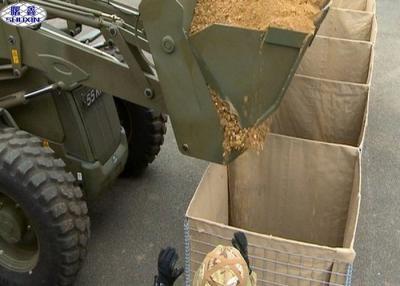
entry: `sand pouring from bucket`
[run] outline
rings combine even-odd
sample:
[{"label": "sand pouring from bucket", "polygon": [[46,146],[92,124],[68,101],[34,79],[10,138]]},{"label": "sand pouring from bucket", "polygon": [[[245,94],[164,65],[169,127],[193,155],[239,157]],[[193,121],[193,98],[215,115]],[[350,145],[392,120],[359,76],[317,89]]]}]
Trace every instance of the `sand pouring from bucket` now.
[{"label": "sand pouring from bucket", "polygon": [[190,29],[196,4],[196,0],[186,0],[181,3],[175,0],[143,0],[140,7],[141,15],[164,95],[165,103],[170,116],[181,152],[205,160],[220,163],[229,163],[246,149],[238,149],[227,155],[223,147],[224,131],[209,90],[215,91],[222,100],[229,103],[242,128],[249,128],[259,125],[271,115],[278,107],[306,50],[312,42],[316,32],[327,13],[330,2],[326,0],[321,7],[321,11],[314,21],[316,30],[307,33],[270,26],[267,30],[262,31],[219,24],[214,24],[201,31],[191,35]]}]

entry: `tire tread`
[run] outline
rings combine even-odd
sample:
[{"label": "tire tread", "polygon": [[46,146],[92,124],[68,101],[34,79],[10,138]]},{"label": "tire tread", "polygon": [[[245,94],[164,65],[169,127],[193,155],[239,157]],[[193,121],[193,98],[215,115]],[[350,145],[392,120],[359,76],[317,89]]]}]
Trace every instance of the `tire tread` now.
[{"label": "tire tread", "polygon": [[9,176],[13,176],[15,181],[26,187],[26,191],[32,191],[31,197],[43,212],[47,213],[49,227],[57,233],[57,243],[61,252],[53,254],[58,256],[57,274],[57,285],[72,285],[78,272],[86,253],[87,243],[90,233],[89,228],[90,226],[86,203],[81,197],[74,194],[82,194],[81,190],[76,186],[73,176],[64,170],[65,165],[63,161],[54,157],[54,152],[49,148],[42,147],[40,139],[26,132],[12,128],[0,129],[0,170],[7,171]]},{"label": "tire tread", "polygon": [[168,117],[164,114],[156,111],[117,99],[115,99],[118,112],[129,112],[132,122],[132,137],[128,135],[129,154],[127,163],[123,175],[127,176],[134,175],[132,176],[140,175],[147,167],[151,163],[156,159],[161,150],[167,130],[167,126],[166,125]]}]

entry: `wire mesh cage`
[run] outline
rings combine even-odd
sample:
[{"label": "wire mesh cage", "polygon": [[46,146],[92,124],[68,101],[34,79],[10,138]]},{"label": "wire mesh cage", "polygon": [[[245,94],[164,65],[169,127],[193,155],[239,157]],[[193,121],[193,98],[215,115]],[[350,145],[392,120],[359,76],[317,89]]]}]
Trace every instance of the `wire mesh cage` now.
[{"label": "wire mesh cage", "polygon": [[244,231],[249,243],[249,256],[252,268],[257,274],[257,285],[262,286],[341,286],[350,285],[351,277],[351,266],[355,258],[354,242],[360,203],[360,154],[358,148],[311,141],[273,134],[269,134],[263,154],[254,154],[246,153],[228,167],[212,164],[206,172],[191,202],[186,215],[185,232],[186,262],[186,285],[190,285],[191,280],[207,254],[219,245],[229,246],[236,231]]},{"label": "wire mesh cage", "polygon": [[[270,286],[351,286],[352,264],[345,261],[334,260],[311,256],[291,251],[286,251],[249,243],[249,256],[252,269],[257,275],[257,285]],[[185,239],[185,285],[190,286],[195,272],[202,262],[198,257],[204,257],[218,245],[229,245],[231,242],[231,237],[218,236],[214,233],[200,232],[196,229],[190,226],[190,221],[186,220],[184,225]],[[201,237],[204,239],[194,239],[193,234],[197,237]]]}]

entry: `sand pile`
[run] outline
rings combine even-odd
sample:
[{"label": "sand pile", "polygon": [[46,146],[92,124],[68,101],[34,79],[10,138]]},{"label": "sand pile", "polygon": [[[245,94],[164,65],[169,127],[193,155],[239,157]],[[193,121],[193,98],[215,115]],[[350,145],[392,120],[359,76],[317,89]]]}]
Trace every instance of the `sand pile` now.
[{"label": "sand pile", "polygon": [[[197,0],[190,33],[194,34],[213,24],[222,24],[264,31],[271,25],[271,26],[309,33],[315,30],[314,22],[321,11],[320,7],[325,0]],[[210,88],[210,95],[217,110],[220,118],[220,122],[224,132],[224,139],[223,146],[225,159],[233,151],[243,151],[247,149],[253,149],[260,152],[263,148],[266,137],[269,132],[272,121],[271,117],[264,122],[256,126],[249,128],[242,128],[240,124],[240,120],[233,107],[219,96],[216,91]]]},{"label": "sand pile", "polygon": [[266,137],[269,132],[272,121],[271,116],[265,121],[257,126],[249,128],[243,128],[241,127],[238,115],[233,112],[229,103],[220,98],[220,97],[215,90],[210,89],[210,94],[220,117],[220,123],[224,131],[224,138],[223,145],[224,153],[223,155],[225,159],[233,151],[242,151],[248,149],[252,149],[258,151],[262,151]]},{"label": "sand pile", "polygon": [[196,7],[191,29],[191,33],[193,34],[202,30],[208,26],[217,23],[259,30],[266,30],[270,25],[287,29],[305,32],[311,32],[315,29],[314,21],[320,10],[320,6],[324,0],[198,0]]}]

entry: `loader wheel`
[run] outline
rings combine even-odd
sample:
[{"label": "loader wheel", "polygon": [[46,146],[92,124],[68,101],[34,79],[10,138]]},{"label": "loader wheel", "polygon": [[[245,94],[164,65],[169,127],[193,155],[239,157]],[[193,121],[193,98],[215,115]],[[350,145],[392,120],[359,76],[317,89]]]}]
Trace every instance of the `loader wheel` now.
[{"label": "loader wheel", "polygon": [[164,142],[164,136],[166,133],[166,127],[167,117],[165,114],[156,112],[152,110],[115,98],[115,100],[121,124],[125,130],[127,136],[129,149],[128,159],[124,171],[122,175],[127,176],[136,176],[141,174],[149,164],[153,162],[160,151],[161,147]]},{"label": "loader wheel", "polygon": [[43,285],[72,285],[82,262],[86,254],[86,247],[89,234],[89,221],[86,204],[83,200],[81,190],[73,185],[75,180],[72,174],[64,172],[65,165],[62,160],[54,159],[52,149],[42,147],[41,140],[25,132],[10,128],[0,130],[0,285],[32,286]]}]

